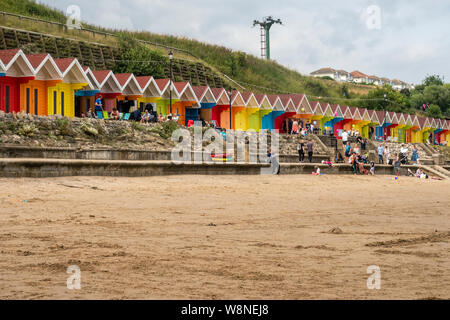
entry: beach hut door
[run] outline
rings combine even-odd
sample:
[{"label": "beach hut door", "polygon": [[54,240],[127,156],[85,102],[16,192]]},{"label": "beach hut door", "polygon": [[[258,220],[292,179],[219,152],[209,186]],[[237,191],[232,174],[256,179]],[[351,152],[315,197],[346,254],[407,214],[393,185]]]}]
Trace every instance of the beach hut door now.
[{"label": "beach hut door", "polygon": [[10,112],[11,100],[11,86],[7,84],[5,84],[0,87],[0,97],[2,97],[1,101],[0,110],[4,111],[4,112],[8,113]]}]

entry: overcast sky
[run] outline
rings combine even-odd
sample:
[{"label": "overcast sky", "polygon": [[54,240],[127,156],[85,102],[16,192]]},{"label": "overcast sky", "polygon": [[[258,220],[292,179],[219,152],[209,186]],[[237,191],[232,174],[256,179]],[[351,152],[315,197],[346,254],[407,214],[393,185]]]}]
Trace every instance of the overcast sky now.
[{"label": "overcast sky", "polygon": [[148,31],[159,33],[183,36],[253,54],[260,56],[259,27],[252,28],[253,20],[270,15],[283,21],[284,26],[274,25],[271,31],[271,57],[280,63],[305,74],[322,67],[331,67],[348,71],[358,70],[366,74],[398,79],[411,83],[420,83],[427,74],[441,74],[448,83],[450,79],[450,0],[377,0],[351,0],[346,1],[326,0],[274,0],[270,2],[257,0],[101,0],[40,0],[38,1],[65,11],[69,5],[78,5],[81,10],[81,20],[106,27]]}]

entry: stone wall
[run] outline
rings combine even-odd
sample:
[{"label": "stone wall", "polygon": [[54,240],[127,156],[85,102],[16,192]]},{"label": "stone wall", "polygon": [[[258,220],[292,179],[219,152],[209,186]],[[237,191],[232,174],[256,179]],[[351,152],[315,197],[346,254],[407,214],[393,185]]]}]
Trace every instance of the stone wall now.
[{"label": "stone wall", "polygon": [[[129,177],[148,176],[177,175],[183,174],[202,175],[250,175],[271,174],[271,172],[269,164],[245,164],[231,163],[195,164],[175,164],[169,161],[116,161],[82,160],[40,159],[2,159],[0,162],[0,177],[9,177],[13,178],[26,177],[40,178],[47,177],[76,176],[125,176]],[[316,164],[303,164],[281,164],[281,174],[310,174],[314,171]],[[351,165],[339,164],[331,166],[319,164],[322,174],[353,174]],[[383,165],[376,166],[376,175],[393,175],[393,166]],[[400,174],[405,176],[408,168],[415,172],[418,166],[402,166]]]}]

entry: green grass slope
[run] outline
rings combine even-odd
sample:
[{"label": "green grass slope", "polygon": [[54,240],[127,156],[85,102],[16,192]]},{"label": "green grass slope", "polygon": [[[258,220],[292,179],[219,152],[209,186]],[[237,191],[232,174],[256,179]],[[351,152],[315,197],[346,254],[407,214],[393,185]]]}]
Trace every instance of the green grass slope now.
[{"label": "green grass slope", "polygon": [[[303,75],[296,71],[285,67],[278,63],[261,59],[242,52],[237,52],[225,47],[200,42],[195,40],[167,35],[161,35],[148,32],[130,33],[135,38],[178,48],[186,50],[206,64],[235,80],[248,90],[252,90],[256,92],[275,93],[284,93],[288,92],[305,93],[313,98],[318,97],[333,97],[335,102],[345,104],[344,93],[346,98],[356,98],[367,93],[374,87],[350,84],[341,84],[331,80],[318,79]],[[56,22],[65,23],[66,17],[62,11],[28,0],[0,0],[0,11],[9,12]],[[111,30],[83,23],[85,28],[119,34],[121,30]],[[101,42],[103,40],[99,39],[95,41]],[[17,24],[17,28],[22,27]]]}]

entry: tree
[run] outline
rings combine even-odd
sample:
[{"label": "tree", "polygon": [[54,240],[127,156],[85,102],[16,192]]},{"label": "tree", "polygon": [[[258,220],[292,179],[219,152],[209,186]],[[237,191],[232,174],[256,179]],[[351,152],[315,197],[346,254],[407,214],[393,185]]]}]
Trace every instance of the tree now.
[{"label": "tree", "polygon": [[442,114],[441,110],[439,106],[433,104],[429,106],[426,111],[426,115],[427,117],[436,118],[442,118]]},{"label": "tree", "polygon": [[410,105],[415,108],[418,109],[423,110],[422,107],[425,103],[426,105],[426,101],[423,94],[421,93],[415,93],[411,95],[410,100]]},{"label": "tree", "polygon": [[150,75],[156,78],[161,78],[165,77],[164,66],[169,64],[168,59],[169,58],[156,51],[154,51],[145,46],[127,34],[122,34],[119,39],[119,44],[121,51],[121,59],[115,65],[113,69],[114,73],[132,73],[136,76],[146,76]]},{"label": "tree", "polygon": [[441,86],[444,85],[444,82],[439,75],[429,75],[431,76],[427,76],[423,81],[423,85],[426,86],[437,85]]},{"label": "tree", "polygon": [[[403,95],[399,92],[395,90],[394,91],[390,85],[384,85],[383,87],[379,87],[374,90],[370,91],[364,99],[368,99],[363,105],[370,109],[381,110],[385,110],[399,112],[406,112],[408,109],[408,105],[409,105],[407,97]],[[386,94],[386,100],[384,97]]]},{"label": "tree", "polygon": [[431,85],[425,88],[423,96],[426,101],[431,104],[434,104],[440,107],[442,113],[446,113],[450,108],[450,87],[448,86]]}]

